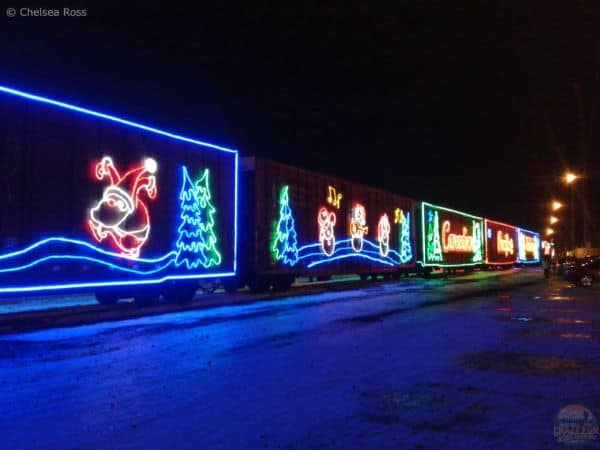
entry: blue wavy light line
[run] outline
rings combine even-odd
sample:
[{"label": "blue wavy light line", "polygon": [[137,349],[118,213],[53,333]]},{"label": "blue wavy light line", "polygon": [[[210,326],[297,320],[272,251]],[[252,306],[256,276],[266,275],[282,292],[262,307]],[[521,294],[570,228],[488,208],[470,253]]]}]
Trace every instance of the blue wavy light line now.
[{"label": "blue wavy light line", "polygon": [[[320,246],[320,243],[313,243],[315,244],[310,244],[300,247],[298,251],[300,252],[306,249]],[[336,253],[339,245],[342,249],[341,244],[347,243],[351,241],[351,237],[347,239],[336,241]],[[363,239],[363,242],[368,244],[374,248],[379,249],[379,245],[374,243],[367,239]],[[400,255],[399,252],[391,248],[390,247],[389,253],[396,255],[399,259]],[[379,253],[379,250],[376,251]],[[304,258],[304,256],[300,258]]]},{"label": "blue wavy light line", "polygon": [[151,263],[160,262],[170,257],[174,256],[177,252],[172,251],[161,257],[152,259],[146,258],[139,258],[133,259],[127,258],[120,254],[112,252],[110,252],[94,246],[86,242],[62,237],[51,237],[53,238],[48,238],[31,245],[21,250],[14,252],[0,255],[0,260],[22,255],[31,251],[38,247],[50,242],[62,242],[84,246],[99,253],[129,261],[146,262]]},{"label": "blue wavy light line", "polygon": [[16,272],[22,270],[26,270],[47,261],[56,259],[79,260],[89,261],[96,263],[125,272],[141,275],[148,275],[160,272],[172,264],[174,260],[171,260],[159,268],[149,271],[143,271],[121,267],[111,263],[93,258],[81,256],[76,256],[66,255],[60,256],[54,255],[42,258],[25,265],[17,267],[4,269],[0,269],[0,273]]},{"label": "blue wavy light line", "polygon": [[53,284],[41,286],[22,286],[0,287],[0,293],[31,292],[69,289],[78,288],[105,287],[119,287],[126,286],[149,285],[159,284],[169,280],[193,280],[220,277],[232,277],[237,274],[234,272],[219,272],[215,273],[211,273],[188,275],[169,275],[156,279],[127,280],[80,283]]},{"label": "blue wavy light line", "polygon": [[[379,248],[380,248],[379,244],[374,244],[376,243],[369,241],[371,240],[364,239],[363,242],[368,244],[377,249],[377,253],[379,254]],[[399,252],[391,248],[390,248],[388,252],[390,254],[395,254],[399,259],[400,255]]]},{"label": "blue wavy light line", "polygon": [[[372,247],[377,249],[376,251],[368,250],[363,250],[360,252],[355,252],[351,247],[339,245],[337,244],[346,244],[350,242],[351,238],[347,239],[341,240],[336,242],[336,249],[333,255],[319,262],[322,263],[334,260],[336,254],[346,251],[351,251],[352,253],[348,256],[353,255],[367,254],[369,253],[380,257],[379,246],[364,238],[363,242],[368,244]],[[394,255],[399,259],[396,262],[392,257],[386,256],[387,259],[379,258],[372,258],[373,260],[385,262],[386,264],[399,265],[403,264],[400,259],[400,253],[390,248],[389,253]],[[298,257],[300,260],[312,257],[325,256],[322,252],[308,253]],[[319,247],[321,243],[316,243],[303,246],[299,250],[299,252],[304,249],[315,247]]]},{"label": "blue wavy light line", "polygon": [[358,257],[368,259],[372,261],[378,262],[390,266],[395,266],[396,264],[378,258],[374,258],[365,254],[359,253],[354,252],[349,254],[341,255],[335,257],[329,258],[325,260],[312,262],[306,267],[310,268],[324,263],[328,263],[336,260],[348,258],[353,257]]}]

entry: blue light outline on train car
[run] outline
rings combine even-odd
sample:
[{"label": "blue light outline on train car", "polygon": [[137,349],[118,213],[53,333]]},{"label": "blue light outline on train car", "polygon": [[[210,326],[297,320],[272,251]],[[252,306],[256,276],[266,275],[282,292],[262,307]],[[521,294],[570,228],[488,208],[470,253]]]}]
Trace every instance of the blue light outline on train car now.
[{"label": "blue light outline on train car", "polygon": [[187,137],[136,122],[90,109],[55,100],[45,97],[10,88],[0,84],[0,92],[4,92],[10,94],[32,100],[60,107],[81,113],[105,119],[111,121],[137,128],[174,139],[187,142],[232,154],[238,154],[237,150],[235,150]]},{"label": "blue light outline on train car", "polygon": [[[538,243],[541,243],[540,237],[540,233],[520,227],[516,227],[517,229],[517,245],[519,245],[519,235],[522,231],[530,234],[537,238]],[[531,260],[523,259],[519,258],[519,251],[517,248],[517,257],[516,262],[522,264],[535,264],[540,262],[541,260],[539,256],[540,254],[540,250],[538,247],[538,258]]]},{"label": "blue light outline on train car", "polygon": [[[432,207],[436,209],[454,213],[481,221],[483,225],[484,218],[460,211],[422,201],[421,204],[421,238],[420,236],[422,247],[422,260],[417,260],[416,262],[424,267],[445,267],[449,268],[458,267],[468,267],[482,265],[485,259],[485,255],[481,262],[477,262],[456,264],[432,263],[425,262],[425,230],[424,225],[425,217],[424,215],[425,205]],[[482,248],[485,254],[485,247],[482,239]]]},{"label": "blue light outline on train car", "polygon": [[[167,137],[173,139],[197,145],[209,149],[220,151],[234,156],[234,211],[233,272],[205,273],[189,275],[168,275],[159,279],[139,280],[106,281],[53,284],[29,286],[0,287],[0,293],[44,291],[83,288],[130,286],[141,285],[158,284],[171,280],[185,280],[224,277],[235,276],[237,267],[238,201],[238,167],[239,151],[187,137],[147,125],[94,110],[78,106],[5,86],[0,84],[0,92],[11,95],[92,116]],[[1,255],[0,259],[5,259]]]},{"label": "blue light outline on train car", "polygon": [[[17,251],[0,255],[0,260],[12,258],[13,257],[22,255],[39,247],[49,242],[57,241],[71,244],[82,245],[100,253],[113,257],[126,259],[122,254],[108,251],[81,240],[63,237],[50,237],[37,242],[29,246]],[[150,263],[162,261],[176,252],[172,251],[158,258],[143,258],[139,257],[134,260],[137,262],[148,262]]]}]

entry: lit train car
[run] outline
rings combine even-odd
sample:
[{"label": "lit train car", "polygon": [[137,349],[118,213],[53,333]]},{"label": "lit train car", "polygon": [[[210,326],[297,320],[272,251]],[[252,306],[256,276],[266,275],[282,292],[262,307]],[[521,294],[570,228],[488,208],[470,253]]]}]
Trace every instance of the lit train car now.
[{"label": "lit train car", "polygon": [[427,273],[432,270],[535,263],[540,261],[540,239],[538,233],[359,184],[259,158],[245,158],[240,167],[236,151],[99,112],[0,86],[0,134],[3,140],[0,162],[5,170],[0,191],[0,295],[69,290],[93,290],[101,303],[113,303],[123,297],[135,297],[140,303],[150,303],[161,297],[182,300],[192,297],[202,278],[231,290],[247,284],[254,290],[287,289],[298,275],[323,280],[335,275],[356,274],[363,278],[374,276],[392,277],[404,273]]},{"label": "lit train car", "polygon": [[540,263],[541,259],[540,258],[541,242],[539,233],[521,228],[517,228],[517,246],[518,250],[517,255],[517,263],[522,264],[535,264]]},{"label": "lit train car", "polygon": [[512,225],[485,218],[485,253],[486,255],[485,262],[487,266],[492,268],[498,266],[508,267],[513,265],[517,262],[518,250],[518,228]]},{"label": "lit train car", "polygon": [[112,303],[121,297],[134,297],[141,302],[151,302],[158,296],[176,295],[179,299],[194,295],[199,279],[231,277],[236,270],[237,198],[238,152],[102,113],[0,86],[0,134],[2,138],[1,165],[4,170],[0,192],[0,295],[41,291],[92,290],[100,302]]},{"label": "lit train car", "polygon": [[426,202],[421,202],[418,207],[417,217],[419,234],[418,257],[418,262],[422,270],[426,273],[438,268],[447,269],[463,268],[470,269],[481,265],[485,262],[484,218]]},{"label": "lit train car", "polygon": [[357,274],[364,278],[373,275],[391,276],[402,272],[415,271],[415,232],[412,200],[381,190],[368,187],[337,178],[254,157],[242,158],[240,188],[242,208],[240,214],[240,272],[235,284],[227,287],[234,288],[246,284],[259,291],[270,287],[286,290],[297,276],[313,277],[322,280],[338,274]]}]

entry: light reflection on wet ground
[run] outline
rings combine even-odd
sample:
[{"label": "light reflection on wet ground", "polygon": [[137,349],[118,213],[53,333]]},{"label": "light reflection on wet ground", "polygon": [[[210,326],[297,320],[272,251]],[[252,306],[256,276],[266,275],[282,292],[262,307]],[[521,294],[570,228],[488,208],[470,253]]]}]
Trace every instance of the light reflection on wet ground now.
[{"label": "light reflection on wet ground", "polygon": [[591,334],[583,333],[564,333],[560,334],[560,337],[568,339],[591,339],[592,335]]},{"label": "light reflection on wet ground", "polygon": [[457,448],[472,449],[557,448],[552,433],[554,416],[565,404],[582,403],[600,417],[600,302],[586,290],[569,291],[570,301],[544,301],[551,296],[564,296],[564,285],[555,281],[508,292],[409,310],[397,294],[384,289],[346,298],[342,293],[175,314],[118,322],[3,336],[0,340],[0,384],[3,394],[0,398],[0,429],[5,430],[2,443],[8,448],[322,448]]}]

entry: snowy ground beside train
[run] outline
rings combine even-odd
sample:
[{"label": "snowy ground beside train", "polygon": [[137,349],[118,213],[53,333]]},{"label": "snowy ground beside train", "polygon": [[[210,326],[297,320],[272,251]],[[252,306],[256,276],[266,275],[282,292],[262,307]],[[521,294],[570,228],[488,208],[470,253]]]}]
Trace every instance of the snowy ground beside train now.
[{"label": "snowy ground beside train", "polygon": [[[394,283],[345,292],[326,293],[90,325],[0,336],[0,423],[2,448],[211,448],[412,448],[495,448],[559,448],[553,436],[553,419],[561,408],[572,403],[584,404],[600,417],[600,291],[572,288],[560,280],[544,281],[538,271],[541,282],[444,304],[444,296],[456,295],[470,283],[450,284],[446,290],[393,289]],[[430,304],[426,307],[408,308],[417,300]],[[504,279],[522,275],[510,273]]]}]

